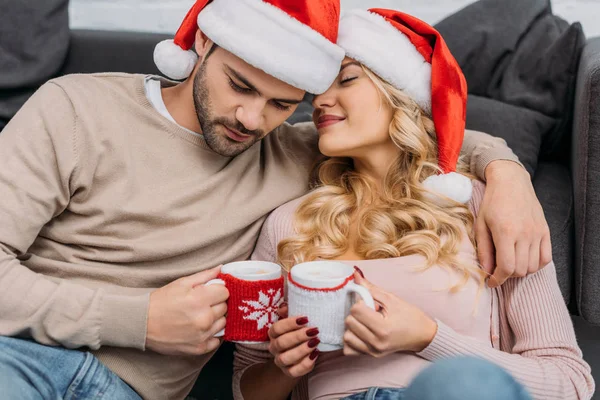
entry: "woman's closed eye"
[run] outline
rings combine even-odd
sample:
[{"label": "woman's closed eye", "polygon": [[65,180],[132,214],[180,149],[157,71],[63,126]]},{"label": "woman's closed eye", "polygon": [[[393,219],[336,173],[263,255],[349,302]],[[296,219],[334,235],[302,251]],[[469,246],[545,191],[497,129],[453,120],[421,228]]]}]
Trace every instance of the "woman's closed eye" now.
[{"label": "woman's closed eye", "polygon": [[341,80],[340,78],[340,84],[342,84],[343,85],[355,80],[359,77],[357,76],[349,76],[345,77],[344,76]]}]

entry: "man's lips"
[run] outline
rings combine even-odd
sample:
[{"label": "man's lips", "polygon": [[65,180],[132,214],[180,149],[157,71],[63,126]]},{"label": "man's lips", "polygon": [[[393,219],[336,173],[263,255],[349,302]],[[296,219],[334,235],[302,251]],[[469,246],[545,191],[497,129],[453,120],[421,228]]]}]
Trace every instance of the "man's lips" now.
[{"label": "man's lips", "polygon": [[317,129],[320,129],[333,125],[346,119],[345,117],[342,117],[334,115],[323,115],[318,118],[317,123]]},{"label": "man's lips", "polygon": [[240,132],[227,127],[227,126],[223,125],[226,131],[227,136],[231,139],[238,142],[244,142],[251,138],[251,137],[252,136],[243,134]]}]

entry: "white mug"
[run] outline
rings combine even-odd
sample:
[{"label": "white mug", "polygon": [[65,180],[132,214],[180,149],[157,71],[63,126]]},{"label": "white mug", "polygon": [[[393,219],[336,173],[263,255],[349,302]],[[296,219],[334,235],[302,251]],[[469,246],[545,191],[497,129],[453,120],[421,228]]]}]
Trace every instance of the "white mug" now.
[{"label": "white mug", "polygon": [[[228,302],[228,311],[226,319],[226,328],[217,333],[214,337],[221,337],[225,336],[225,340],[249,343],[260,343],[265,340],[266,332],[272,323],[276,321],[278,317],[275,312],[283,300],[283,280],[278,281],[282,275],[280,266],[274,263],[261,261],[240,261],[226,264],[221,269],[218,279],[213,279],[204,285],[221,284],[227,286],[230,294]],[[262,332],[260,341],[256,341],[258,331]],[[251,337],[255,340],[245,340]],[[228,331],[227,326],[233,327]]]},{"label": "white mug", "polygon": [[366,288],[355,283],[353,278],[354,268],[344,263],[336,261],[313,261],[299,264],[293,267],[289,273],[287,286],[288,292],[288,308],[290,316],[307,316],[310,325],[318,328],[320,343],[317,348],[321,351],[331,351],[343,348],[343,337],[345,330],[345,319],[349,314],[353,301],[351,294],[358,294],[363,300],[367,306],[375,310],[374,299]]}]

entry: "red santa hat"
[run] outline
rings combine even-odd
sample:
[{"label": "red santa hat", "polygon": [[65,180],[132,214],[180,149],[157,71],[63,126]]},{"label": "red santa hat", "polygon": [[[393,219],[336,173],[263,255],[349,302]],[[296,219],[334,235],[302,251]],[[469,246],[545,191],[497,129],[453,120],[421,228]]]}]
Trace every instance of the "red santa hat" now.
[{"label": "red santa hat", "polygon": [[154,53],[154,60],[160,71],[170,78],[178,80],[186,79],[191,73],[197,61],[197,56],[192,49],[198,27],[209,38],[218,45],[244,60],[251,65],[295,87],[317,94],[325,92],[336,78],[345,53],[337,44],[340,10],[340,0],[197,0],[185,18],[174,39],[161,42],[157,46]]},{"label": "red santa hat", "polygon": [[456,167],[463,141],[466,117],[467,85],[462,70],[448,48],[442,36],[430,25],[412,16],[394,10],[378,9],[353,10],[343,15],[340,24],[338,44],[346,51],[346,55],[362,63],[388,82],[408,95],[432,118],[436,129],[438,148],[438,163],[443,173],[439,175],[428,177],[423,183],[426,188],[444,195],[458,202],[465,203],[471,198],[472,186],[470,179],[456,172]]}]

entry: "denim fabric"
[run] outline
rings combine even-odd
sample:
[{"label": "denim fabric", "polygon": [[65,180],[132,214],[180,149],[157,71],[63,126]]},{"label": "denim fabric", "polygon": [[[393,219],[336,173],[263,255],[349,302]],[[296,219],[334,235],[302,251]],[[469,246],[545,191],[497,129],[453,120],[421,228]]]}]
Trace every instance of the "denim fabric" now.
[{"label": "denim fabric", "polygon": [[458,357],[437,362],[420,373],[407,388],[371,388],[366,392],[356,394],[345,398],[344,400],[477,400],[485,398],[487,400],[531,400],[530,394],[509,374],[501,368],[487,361],[468,357]]},{"label": "denim fabric", "polygon": [[45,346],[29,340],[0,336],[0,386],[3,399],[36,400],[74,400],[78,399],[121,400],[141,400],[140,396],[117,376],[102,364],[91,353],[57,347]]},{"label": "denim fabric", "polygon": [[405,389],[397,388],[384,388],[372,387],[366,392],[359,393],[345,398],[342,400],[404,400]]}]

